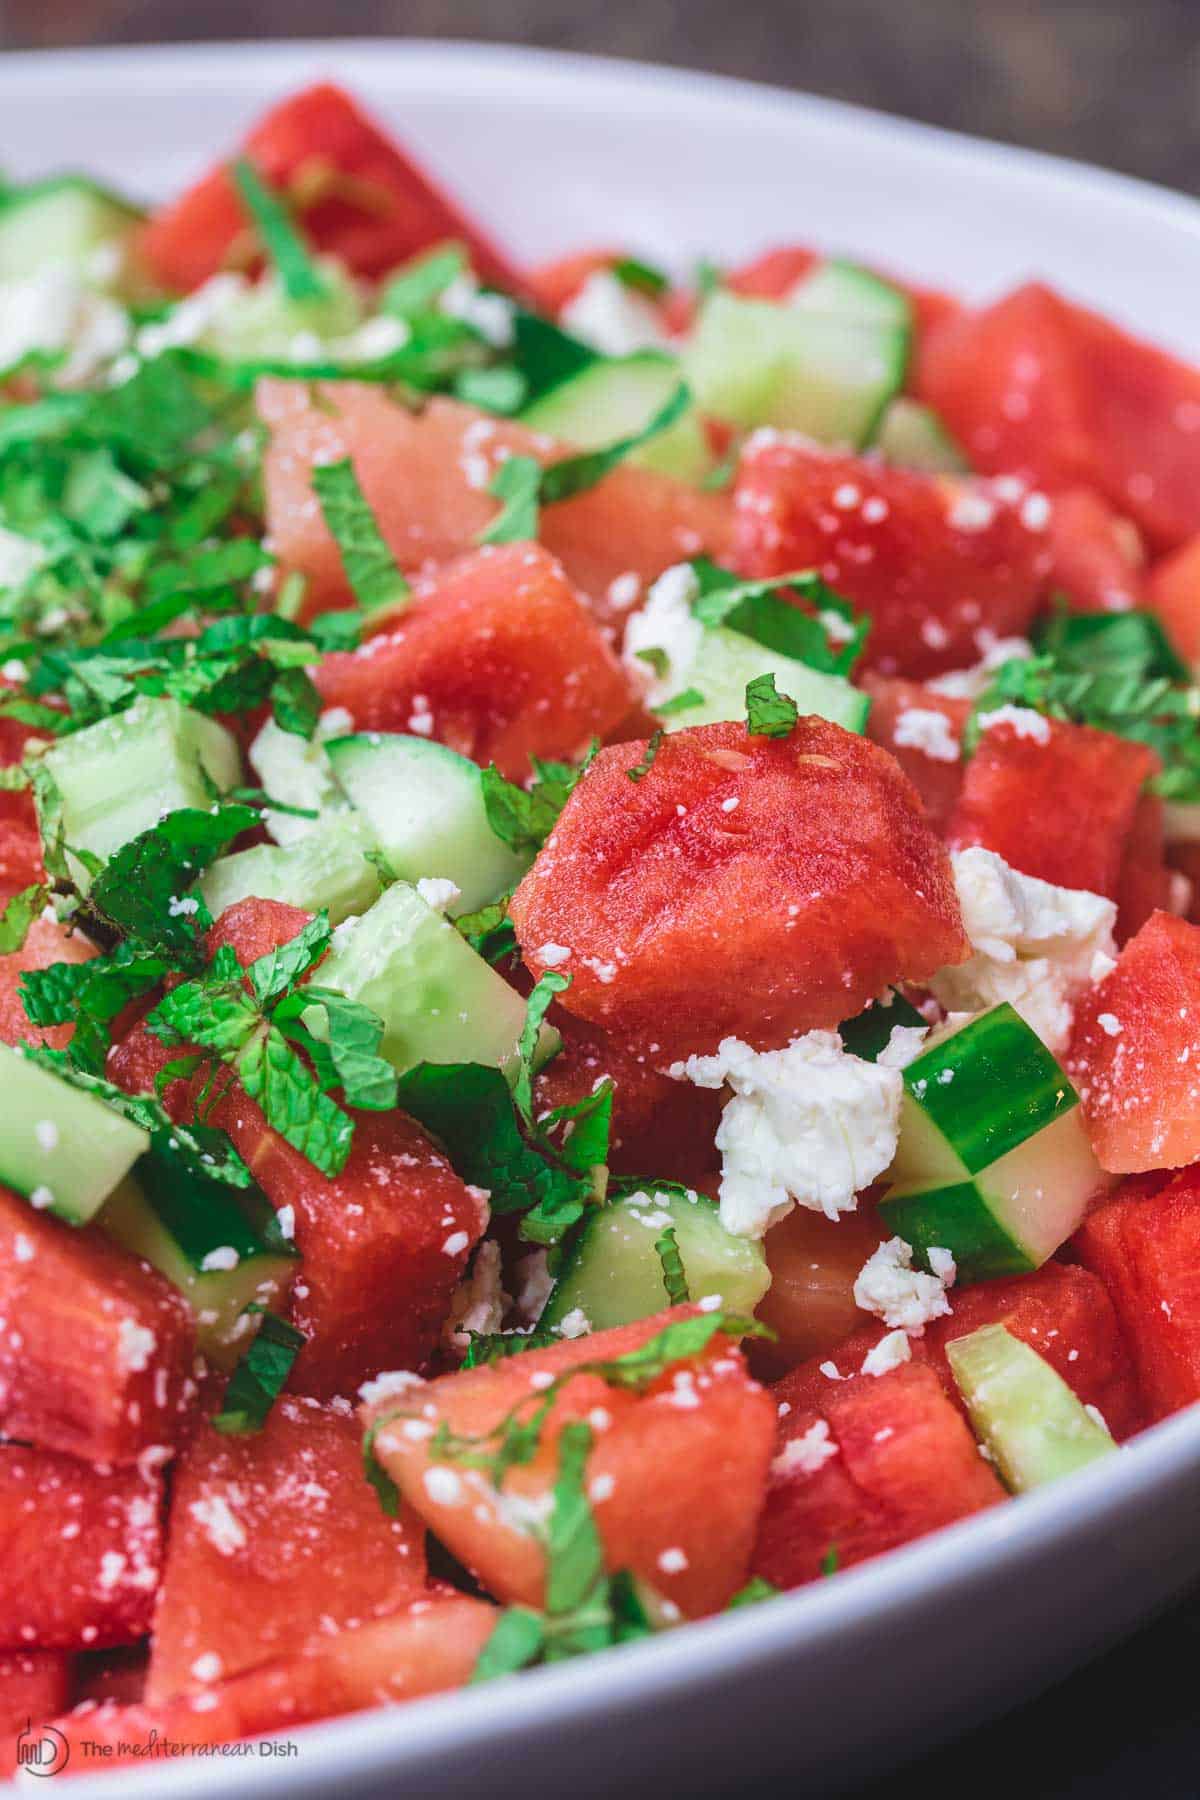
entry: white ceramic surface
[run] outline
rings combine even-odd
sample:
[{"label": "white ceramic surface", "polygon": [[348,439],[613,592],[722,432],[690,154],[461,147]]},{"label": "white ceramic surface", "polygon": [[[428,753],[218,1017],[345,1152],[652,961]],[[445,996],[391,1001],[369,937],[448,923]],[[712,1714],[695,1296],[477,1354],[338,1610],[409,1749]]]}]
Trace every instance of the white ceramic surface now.
[{"label": "white ceramic surface", "polygon": [[[682,266],[703,252],[730,259],[790,238],[841,248],[972,294],[988,294],[1030,273],[1042,274],[1177,349],[1200,358],[1200,208],[1188,200],[1112,175],[749,84],[546,53],[412,42],[358,42],[21,55],[0,58],[0,164],[21,175],[80,163],[150,197],[165,195],[212,159],[267,102],[322,74],[345,80],[524,256],[613,240]],[[1115,1460],[827,1584],[622,1651],[401,1709],[298,1732],[296,1759],[218,1759],[158,1765],[135,1785],[124,1770],[71,1791],[101,1796],[379,1795],[524,1797],[537,1790],[609,1795],[616,1789],[734,1793],[752,1778],[778,1773],[792,1793],[828,1793],[872,1770],[895,1764],[1030,1694],[1134,1625],[1200,1573],[1200,1408],[1149,1433]]]}]

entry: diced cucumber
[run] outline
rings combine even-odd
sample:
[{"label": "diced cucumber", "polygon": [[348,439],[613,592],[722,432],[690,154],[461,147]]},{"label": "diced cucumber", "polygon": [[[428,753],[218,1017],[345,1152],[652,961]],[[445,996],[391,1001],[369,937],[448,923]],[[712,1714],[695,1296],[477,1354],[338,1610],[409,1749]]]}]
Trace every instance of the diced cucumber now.
[{"label": "diced cucumber", "polygon": [[0,1045],[0,1092],[4,1093],[0,1116],[0,1182],[30,1200],[34,1208],[49,1210],[76,1226],[87,1223],[149,1145],[149,1135],[90,1093],[84,1092],[5,1045]]},{"label": "diced cucumber", "polygon": [[932,474],[969,472],[969,463],[936,414],[928,407],[905,396],[898,396],[887,405],[873,444],[888,462],[919,472]]},{"label": "diced cucumber", "polygon": [[266,722],[250,747],[248,758],[267,795],[286,806],[300,808],[321,816],[317,819],[272,811],[264,813],[264,822],[272,837],[281,845],[290,845],[319,830],[325,830],[330,812],[349,812],[349,805],[334,779],[325,748],[327,733],[320,726],[310,741],[281,729],[272,719]]},{"label": "diced cucumber", "polygon": [[824,259],[799,280],[786,297],[786,304],[793,309],[868,324],[878,324],[912,331],[912,305],[903,291],[865,268],[843,259]]},{"label": "diced cucumber", "polygon": [[476,910],[516,883],[528,864],[514,854],[490,828],[484,804],[481,771],[475,763],[439,743],[417,736],[369,732],[330,740],[325,747],[335,779],[353,806],[367,821],[395,874],[410,882],[429,877],[453,880],[462,893],[450,916]]},{"label": "diced cucumber", "polygon": [[[429,906],[409,883],[397,880],[361,918],[343,923],[319,972],[320,986],[334,988],[370,1007],[385,1022],[380,1051],[401,1074],[419,1063],[475,1063],[511,1072],[517,1065],[517,1046],[525,1017],[525,1001],[466,942],[444,916]],[[560,1045],[557,1031],[544,1026],[538,1043],[542,1062]]]},{"label": "diced cucumber", "polygon": [[746,635],[723,627],[704,627],[696,658],[685,672],[672,665],[673,698],[691,690],[703,698],[664,716],[669,729],[681,729],[715,722],[744,719],[746,712],[745,689],[748,682],[765,673],[774,673],[778,690],[792,697],[801,714],[814,714],[860,734],[864,730],[870,707],[870,697],[843,677],[816,670],[795,658],[762,645]]},{"label": "diced cucumber", "polygon": [[258,1190],[235,1190],[220,1182],[191,1179],[186,1192],[181,1192],[169,1163],[151,1151],[109,1198],[98,1218],[99,1225],[124,1248],[148,1261],[182,1292],[197,1315],[197,1348],[219,1368],[231,1367],[255,1327],[245,1309],[252,1301],[276,1311],[296,1272],[299,1256],[280,1230],[276,1214]]},{"label": "diced cucumber", "polygon": [[[624,357],[600,357],[538,397],[519,417],[521,424],[560,438],[586,451],[638,433],[667,402],[685,377],[677,359],[663,352],[643,351]],[[694,405],[673,426],[630,454],[629,461],[689,481],[698,481],[711,466],[712,458],[702,420]]]},{"label": "diced cucumber", "polygon": [[899,1146],[881,1208],[886,1225],[923,1253],[936,1245],[951,1250],[963,1281],[1023,1272],[1039,1267],[1078,1226],[1088,1202],[1104,1178],[1092,1152],[1075,1091],[1051,1053],[1008,1003],[986,1012],[928,1047],[904,1069]]},{"label": "diced cucumber", "polygon": [[659,1187],[648,1183],[646,1188],[591,1209],[561,1271],[538,1324],[558,1327],[575,1312],[581,1313],[591,1330],[603,1330],[656,1314],[670,1304],[655,1243],[672,1226],[691,1299],[695,1300],[719,1293],[723,1308],[749,1316],[770,1286],[770,1274],[760,1242],[728,1233],[712,1200],[672,1184]]},{"label": "diced cucumber", "polygon": [[349,337],[363,324],[365,315],[360,289],[342,266],[333,259],[320,259],[322,296],[300,300],[289,297],[282,279],[274,272],[231,292],[230,300],[220,307],[202,335],[201,342],[229,359],[288,358],[298,361],[320,361],[329,343]]},{"label": "diced cucumber", "polygon": [[367,822],[349,814],[331,817],[321,830],[286,846],[259,845],[217,859],[201,879],[197,887],[214,919],[228,906],[249,897],[287,902],[310,912],[326,910],[333,925],[367,910],[380,895],[381,881],[378,870],[365,855],[377,845]]},{"label": "diced cucumber", "polygon": [[[127,710],[55,742],[43,759],[62,796],[65,844],[105,860],[124,844],[155,825],[166,813],[185,807],[207,808],[213,803],[209,782],[224,792],[238,783],[242,764],[236,740],[222,725],[169,699],[143,697]],[[72,870],[81,886],[87,883],[86,871],[71,857]]]},{"label": "diced cucumber", "polygon": [[82,176],[64,175],[38,182],[0,197],[0,282],[22,279],[49,265],[68,265],[86,270],[98,250],[111,243],[123,257],[143,216],[133,204]]},{"label": "diced cucumber", "polygon": [[870,440],[885,405],[901,387],[910,343],[907,326],[867,317],[822,313],[716,290],[704,304],[681,362],[700,409],[745,429],[766,425],[797,430],[821,442],[858,448]]},{"label": "diced cucumber", "polygon": [[947,1343],[946,1350],[951,1369],[976,1431],[1009,1488],[1018,1493],[1051,1482],[1116,1451],[1117,1446],[1103,1423],[1086,1409],[1059,1374],[1034,1349],[999,1325],[990,1325]]}]

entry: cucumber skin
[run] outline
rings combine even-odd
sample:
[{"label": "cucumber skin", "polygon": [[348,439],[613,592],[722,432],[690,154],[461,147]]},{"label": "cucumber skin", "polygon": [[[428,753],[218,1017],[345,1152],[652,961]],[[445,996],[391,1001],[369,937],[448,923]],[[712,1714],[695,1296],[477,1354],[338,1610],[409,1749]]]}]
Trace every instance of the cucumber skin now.
[{"label": "cucumber skin", "polygon": [[947,1359],[977,1434],[989,1450],[1006,1484],[1017,1494],[1059,1479],[1117,1450],[1111,1435],[1088,1413],[1065,1381],[1033,1348],[997,1324],[946,1343]]},{"label": "cucumber skin", "polygon": [[962,1275],[973,1282],[1033,1272],[1039,1265],[994,1216],[976,1185],[970,1181],[907,1194],[886,1195],[879,1208],[888,1230],[911,1244],[923,1267],[928,1268],[928,1251],[936,1246],[950,1251]]}]

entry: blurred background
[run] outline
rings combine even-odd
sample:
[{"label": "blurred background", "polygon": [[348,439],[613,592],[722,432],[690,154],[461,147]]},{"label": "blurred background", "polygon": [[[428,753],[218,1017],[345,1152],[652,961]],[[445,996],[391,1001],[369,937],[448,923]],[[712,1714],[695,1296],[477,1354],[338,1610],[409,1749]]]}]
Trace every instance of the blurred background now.
[{"label": "blurred background", "polygon": [[632,57],[772,81],[992,137],[1080,157],[1195,192],[1200,188],[1200,3],[1196,0],[833,0],[606,0],[331,0],[0,0],[0,49],[191,40],[379,34],[506,41]]}]

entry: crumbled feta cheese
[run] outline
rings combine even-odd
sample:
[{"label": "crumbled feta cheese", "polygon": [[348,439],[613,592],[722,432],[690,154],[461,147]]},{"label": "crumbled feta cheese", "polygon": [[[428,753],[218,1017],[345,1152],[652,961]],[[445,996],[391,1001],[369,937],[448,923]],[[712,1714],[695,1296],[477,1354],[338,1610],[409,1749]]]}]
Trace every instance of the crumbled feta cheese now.
[{"label": "crumbled feta cheese", "polygon": [[1097,1023],[1105,1034],[1111,1037],[1116,1037],[1122,1032],[1123,1028],[1121,1021],[1111,1012],[1104,1012],[1097,1015]]},{"label": "crumbled feta cheese", "polygon": [[228,1556],[245,1547],[248,1541],[246,1531],[222,1494],[213,1494],[192,1502],[188,1512],[203,1529],[208,1540],[220,1554]]},{"label": "crumbled feta cheese", "polygon": [[1032,709],[1006,704],[979,715],[977,720],[980,731],[988,731],[1003,725],[1009,726],[1017,738],[1031,741],[1043,746],[1049,742],[1051,734],[1050,722],[1046,717]]},{"label": "crumbled feta cheese", "polygon": [[37,1210],[46,1210],[54,1206],[55,1202],[53,1190],[44,1184],[38,1184],[29,1195],[30,1204]]},{"label": "crumbled feta cheese", "polygon": [[171,309],[166,318],[144,325],[135,336],[134,347],[143,358],[153,358],[170,349],[193,345],[205,338],[243,304],[252,286],[246,277],[236,273],[220,273],[212,277]]},{"label": "crumbled feta cheese", "polygon": [[592,1478],[588,1485],[588,1498],[594,1504],[602,1502],[610,1498],[615,1490],[615,1478],[610,1474],[602,1473]]},{"label": "crumbled feta cheese", "polygon": [[879,1053],[876,1061],[885,1067],[901,1070],[906,1067],[921,1053],[929,1031],[928,1026],[909,1026],[899,1025],[892,1028],[888,1042]]},{"label": "crumbled feta cheese", "polygon": [[170,896],[168,900],[168,916],[173,917],[184,917],[195,916],[198,912],[200,903],[198,898],[187,896],[182,897]]},{"label": "crumbled feta cheese", "polygon": [[220,1679],[224,1669],[222,1658],[216,1652],[207,1652],[196,1658],[191,1665],[190,1672],[195,1679],[204,1683],[211,1683]]},{"label": "crumbled feta cheese", "polygon": [[202,1260],[201,1267],[202,1272],[231,1271],[238,1266],[240,1259],[238,1251],[232,1246],[219,1246],[206,1254]]},{"label": "crumbled feta cheese", "polygon": [[[699,593],[699,584],[691,567],[685,563],[669,567],[652,586],[644,606],[629,618],[624,640],[623,663],[632,683],[652,711],[688,686],[690,672],[701,652],[705,628],[693,615],[692,606]],[[654,660],[665,659],[665,668],[660,675],[654,666]],[[647,660],[641,653],[658,653],[658,659]]]},{"label": "crumbled feta cheese", "polygon": [[1008,1001],[1055,1054],[1064,1050],[1070,1035],[1073,1003],[1079,993],[1113,967],[1116,908],[1110,900],[1083,890],[1061,888],[1014,870],[995,853],[976,846],[952,854],[953,871],[965,929],[974,951],[968,962],[941,970],[929,983],[938,1000],[950,1011],[975,1011]]},{"label": "crumbled feta cheese", "polygon": [[446,1331],[451,1347],[465,1354],[472,1333],[491,1334],[501,1330],[511,1299],[503,1289],[500,1246],[492,1240],[486,1239],[479,1244],[470,1272],[453,1295]]},{"label": "crumbled feta cheese", "polygon": [[952,1253],[944,1247],[932,1246],[927,1250],[927,1259],[931,1271],[943,1284],[947,1288],[953,1286],[957,1278],[957,1265]]},{"label": "crumbled feta cheese", "polygon": [[533,954],[536,960],[548,968],[556,968],[569,959],[571,955],[571,951],[569,947],[551,942],[547,942],[539,947]]},{"label": "crumbled feta cheese", "polygon": [[805,1433],[789,1441],[771,1462],[771,1474],[781,1476],[795,1473],[812,1474],[818,1472],[828,1461],[838,1454],[838,1446],[831,1439],[827,1421],[819,1418]]},{"label": "crumbled feta cheese", "polygon": [[658,312],[649,299],[634,291],[609,270],[597,270],[590,275],[560,314],[563,329],[607,356],[625,356],[640,350],[661,347],[665,341]]},{"label": "crumbled feta cheese", "polygon": [[459,1256],[468,1248],[470,1241],[467,1231],[458,1231],[449,1235],[444,1242],[442,1248],[445,1255],[452,1258]]},{"label": "crumbled feta cheese", "polygon": [[[45,561],[46,552],[39,543],[6,529],[0,528],[0,589],[17,587],[24,583]],[[23,682],[28,672],[23,662],[15,661],[11,664],[5,664],[4,672],[7,678]]]},{"label": "crumbled feta cheese", "polygon": [[19,1263],[28,1263],[35,1259],[36,1251],[34,1244],[25,1234],[18,1232],[15,1236],[13,1242],[13,1252],[15,1261]]},{"label": "crumbled feta cheese", "polygon": [[891,1162],[896,1150],[902,1081],[899,1071],[848,1055],[835,1032],[813,1030],[781,1050],[758,1053],[735,1038],[723,1039],[715,1056],[692,1056],[668,1072],[706,1088],[732,1087],[715,1140],[723,1158],[719,1208],[723,1225],[739,1236],[760,1237],[796,1203],[834,1218],[855,1208],[857,1192],[875,1180]]},{"label": "crumbled feta cheese", "polygon": [[420,878],[416,883],[416,889],[421,899],[435,911],[444,912],[461,898],[461,890],[455,882],[447,878]]},{"label": "crumbled feta cheese", "polygon": [[864,1265],[854,1283],[853,1296],[858,1308],[878,1315],[890,1328],[904,1330],[920,1336],[929,1321],[951,1313],[945,1290],[954,1277],[952,1258],[944,1275],[930,1274],[912,1268],[913,1247],[897,1236],[881,1244]]},{"label": "crumbled feta cheese", "polygon": [[893,735],[895,747],[915,749],[932,760],[949,763],[958,762],[962,750],[947,716],[934,709],[911,707],[898,715]]},{"label": "crumbled feta cheese", "polygon": [[295,1236],[295,1210],[293,1205],[289,1203],[279,1208],[276,1215],[276,1220],[280,1234],[285,1240],[293,1241]]},{"label": "crumbled feta cheese", "polygon": [[428,1496],[436,1505],[457,1505],[462,1499],[462,1484],[460,1476],[454,1471],[443,1466],[434,1465],[425,1471],[423,1477],[423,1485]]},{"label": "crumbled feta cheese", "polygon": [[459,319],[473,329],[493,348],[503,349],[513,344],[515,329],[515,309],[512,301],[501,295],[482,292],[472,276],[464,274],[458,276],[443,290],[438,303],[440,311],[445,315]]},{"label": "crumbled feta cheese", "polygon": [[684,1550],[678,1547],[670,1547],[662,1551],[657,1559],[658,1568],[664,1573],[669,1574],[681,1573],[689,1567],[689,1560]]},{"label": "crumbled feta cheese", "polygon": [[62,264],[50,264],[25,277],[0,284],[0,368],[8,368],[33,352],[66,353],[66,361],[53,372],[56,384],[69,387],[85,383],[125,348],[129,338],[129,320],[124,308],[115,301],[87,286],[79,271]]},{"label": "crumbled feta cheese", "polygon": [[56,1122],[50,1119],[44,1119],[36,1122],[34,1128],[34,1135],[40,1150],[48,1154],[58,1147],[60,1139],[59,1127]]},{"label": "crumbled feta cheese", "polygon": [[591,1324],[582,1308],[576,1306],[562,1318],[557,1328],[561,1336],[568,1339],[575,1339],[588,1334],[591,1330]]},{"label": "crumbled feta cheese", "polygon": [[880,1377],[907,1362],[911,1359],[911,1341],[906,1331],[897,1329],[886,1334],[864,1358],[860,1373]]},{"label": "crumbled feta cheese", "polygon": [[519,1283],[516,1295],[516,1305],[523,1322],[527,1325],[536,1324],[544,1309],[555,1281],[549,1270],[546,1249],[536,1249],[516,1263],[515,1273]]},{"label": "crumbled feta cheese", "polygon": [[980,662],[968,668],[951,671],[930,679],[926,684],[931,690],[947,697],[977,699],[990,684],[995,669],[1007,661],[1028,659],[1033,653],[1031,643],[1023,637],[994,639],[984,647]]},{"label": "crumbled feta cheese", "polygon": [[423,1377],[411,1371],[385,1371],[360,1386],[359,1395],[364,1404],[371,1405],[425,1385]]},{"label": "crumbled feta cheese", "polygon": [[157,1342],[154,1331],[139,1324],[131,1318],[122,1318],[118,1325],[117,1340],[118,1365],[131,1373],[143,1372],[149,1365]]}]

